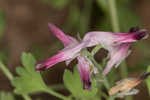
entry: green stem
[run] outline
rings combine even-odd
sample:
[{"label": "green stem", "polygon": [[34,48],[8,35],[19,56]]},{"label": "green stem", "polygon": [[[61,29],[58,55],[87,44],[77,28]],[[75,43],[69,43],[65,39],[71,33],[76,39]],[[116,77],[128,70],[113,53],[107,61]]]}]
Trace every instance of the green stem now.
[{"label": "green stem", "polygon": [[[94,65],[102,71],[102,66],[95,61],[91,53],[87,51],[89,59],[93,62]],[[102,76],[102,77],[104,80],[104,84],[107,90],[109,90],[110,86],[109,87],[109,83],[106,77]]]},{"label": "green stem", "polygon": [[[117,14],[116,4],[116,0],[108,0],[108,4],[110,8],[110,14],[111,18],[112,26],[114,32],[119,32],[120,30],[119,26],[119,22]],[[127,73],[127,68],[125,60],[121,65],[120,69],[121,77],[123,78],[127,77],[128,71]]]},{"label": "green stem", "polygon": [[[116,2],[115,0],[108,0],[108,4],[110,8],[110,13],[111,17],[112,27],[114,32],[119,32],[120,31],[118,17],[117,15]],[[127,69],[126,62],[124,61],[121,65],[120,70],[122,79],[123,77],[124,79],[127,75],[128,74]]]},{"label": "green stem", "polygon": [[3,63],[0,61],[0,67],[1,69],[11,82],[12,78],[13,80],[13,76]]},{"label": "green stem", "polygon": [[[13,76],[12,74],[2,62],[0,60],[0,68],[4,73],[10,81],[12,81],[14,77]],[[28,95],[22,94],[23,98],[26,100],[32,100]]]},{"label": "green stem", "polygon": [[[100,70],[102,71],[102,66],[96,62],[93,56],[101,47],[102,46],[99,46],[95,47],[92,51],[94,52],[92,56],[92,53],[88,52],[90,51],[84,50],[83,53],[84,53],[89,56],[87,57],[93,62],[94,66],[95,66]],[[101,76],[101,79],[102,77],[104,81],[104,85],[108,91],[110,89],[110,85],[108,80],[105,76]],[[114,97],[110,96],[108,96],[107,99],[110,100],[114,100]],[[106,95],[105,96],[106,98]]]},{"label": "green stem", "polygon": [[[114,32],[119,32],[120,31],[118,18],[117,13],[116,5],[116,1],[114,0],[108,0],[108,5],[110,10],[110,14],[112,26]],[[109,97],[109,100],[114,100],[114,98],[113,97]]]},{"label": "green stem", "polygon": [[[117,14],[116,4],[116,0],[108,0],[108,4],[110,8],[110,12],[112,27],[114,32],[120,32],[119,23],[118,17]],[[128,73],[126,62],[125,61],[121,64],[120,69],[121,77],[123,78],[127,77]],[[126,98],[126,100],[132,100],[131,96],[130,98]],[[113,100],[112,98],[111,100]]]},{"label": "green stem", "polygon": [[108,5],[110,10],[111,24],[112,22],[113,31],[115,32],[119,32],[120,31],[118,18],[117,13],[116,4],[116,0],[108,0]]},{"label": "green stem", "polygon": [[100,50],[102,46],[100,45],[98,45],[92,50],[91,55],[93,56]]},{"label": "green stem", "polygon": [[60,99],[65,100],[69,100],[71,99],[67,97],[52,90],[48,88],[47,87],[44,91]]}]

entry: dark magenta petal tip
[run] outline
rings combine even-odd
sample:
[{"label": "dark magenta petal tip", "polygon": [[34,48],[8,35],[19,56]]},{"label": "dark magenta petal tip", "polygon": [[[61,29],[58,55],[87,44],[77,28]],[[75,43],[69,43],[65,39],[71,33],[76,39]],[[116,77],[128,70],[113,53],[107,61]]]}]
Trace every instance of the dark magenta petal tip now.
[{"label": "dark magenta petal tip", "polygon": [[142,29],[138,31],[134,37],[137,41],[138,40],[144,39],[148,37],[147,30],[143,29]]},{"label": "dark magenta petal tip", "polygon": [[136,32],[140,30],[139,26],[134,27],[130,28],[129,32],[132,32],[130,33],[135,32]]},{"label": "dark magenta petal tip", "polygon": [[84,81],[83,84],[83,89],[87,90],[91,89],[91,81]]}]

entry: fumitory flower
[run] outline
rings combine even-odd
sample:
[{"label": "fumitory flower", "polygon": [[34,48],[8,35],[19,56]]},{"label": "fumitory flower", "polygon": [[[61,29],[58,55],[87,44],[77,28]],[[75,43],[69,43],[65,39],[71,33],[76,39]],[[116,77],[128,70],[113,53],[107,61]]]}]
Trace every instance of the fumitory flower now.
[{"label": "fumitory flower", "polygon": [[101,44],[104,49],[108,50],[108,56],[109,60],[106,66],[106,67],[102,73],[104,75],[106,75],[110,70],[113,66],[117,66],[116,67],[128,56],[130,52],[129,48],[132,43],[142,39],[144,39],[149,35],[145,32],[147,32],[145,29],[133,28],[129,31],[131,32],[125,33],[120,33],[104,32],[97,31],[93,32],[90,32],[85,35],[83,39],[83,42],[87,42],[88,41],[87,47],[95,46],[96,45]]},{"label": "fumitory flower", "polygon": [[65,35],[59,28],[54,25],[50,23],[48,23],[49,29],[63,44],[65,48],[57,53],[57,54],[53,56],[42,62],[38,62],[36,68],[36,70],[44,70],[50,67],[51,67],[56,64],[60,62],[66,61],[67,66],[71,60],[72,60],[79,55],[80,50],[84,47],[84,46],[83,42],[82,44],[78,44],[80,43],[74,38],[68,35]]},{"label": "fumitory flower", "polygon": [[87,57],[88,56],[81,55],[77,57],[78,63],[77,68],[78,66],[78,70],[80,74],[80,78],[81,77],[83,84],[84,82],[83,88],[85,89],[89,89],[91,86],[91,77],[90,79],[91,74],[90,76],[91,73],[90,68],[91,70],[90,66],[92,65],[90,61]]},{"label": "fumitory flower", "polygon": [[[91,85],[91,80],[90,75],[92,71],[90,70],[91,68],[89,67],[93,66],[89,59],[84,55],[80,53],[81,49],[85,48],[86,46],[86,42],[83,42],[81,43],[74,38],[68,35],[64,34],[64,32],[59,29],[59,28],[54,25],[50,23],[48,23],[49,29],[63,44],[64,45],[64,49],[60,51],[55,55],[42,62],[38,62],[36,66],[36,70],[38,71],[40,70],[44,70],[51,67],[56,64],[60,62],[66,61],[66,65],[68,65],[73,59],[77,57],[78,63],[78,70],[80,74],[80,76],[82,80],[84,89],[89,89]],[[92,69],[95,70],[95,68]]]},{"label": "fumitory flower", "polygon": [[[102,73],[104,75],[105,75],[110,71],[113,66],[117,67],[129,54],[132,51],[128,50],[132,43],[142,39],[145,39],[148,35],[145,29],[133,28],[127,33],[119,33],[105,32],[97,31],[93,32],[89,32],[84,36],[83,40],[79,42],[74,38],[68,35],[64,34],[64,32],[54,25],[50,23],[47,25],[49,26],[49,30],[64,44],[64,49],[60,51],[55,55],[42,62],[38,62],[36,66],[36,70],[43,70],[49,68],[58,63],[61,62],[65,61],[67,66],[76,56],[78,61],[78,70],[80,74],[80,76],[84,84],[84,88],[87,89],[89,89],[91,85],[90,73],[95,72],[95,68],[96,69],[86,55],[82,54],[80,51],[88,47],[95,46],[101,44],[104,49],[108,50],[108,56],[109,60],[106,66],[106,67]],[[93,66],[93,68],[91,72],[90,67]]]}]

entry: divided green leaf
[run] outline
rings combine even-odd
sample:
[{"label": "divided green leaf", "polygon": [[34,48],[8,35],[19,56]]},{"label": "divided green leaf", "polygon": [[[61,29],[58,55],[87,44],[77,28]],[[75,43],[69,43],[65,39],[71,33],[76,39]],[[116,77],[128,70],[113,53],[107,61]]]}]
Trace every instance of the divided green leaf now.
[{"label": "divided green leaf", "polygon": [[35,92],[38,92],[43,90],[47,87],[46,86],[40,74],[40,72],[36,72],[35,69],[35,64],[36,60],[35,59],[31,54],[27,53],[23,53],[22,56],[22,63],[24,67],[18,67],[17,66],[16,71],[19,76],[14,78],[12,81],[12,83],[15,88],[15,93],[21,94],[19,93],[27,94]]}]

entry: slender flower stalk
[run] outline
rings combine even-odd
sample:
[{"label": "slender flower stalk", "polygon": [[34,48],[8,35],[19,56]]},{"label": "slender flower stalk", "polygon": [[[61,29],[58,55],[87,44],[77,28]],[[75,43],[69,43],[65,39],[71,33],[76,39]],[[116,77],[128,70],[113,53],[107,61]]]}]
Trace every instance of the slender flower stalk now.
[{"label": "slender flower stalk", "polygon": [[92,50],[91,55],[93,56],[102,48],[101,45],[98,45]]},{"label": "slender flower stalk", "polygon": [[[115,32],[120,32],[119,24],[119,20],[117,19],[119,19],[117,14],[116,1],[117,0],[108,0],[108,5],[110,10],[111,20],[114,33]],[[122,77],[126,77],[128,72],[127,70],[126,61],[122,61],[124,62],[122,63],[120,68],[121,74]],[[132,100],[132,97],[128,97],[128,98],[125,99],[127,100]]]},{"label": "slender flower stalk", "polygon": [[0,68],[8,78],[10,80],[14,79],[13,78],[13,75],[11,73],[1,61],[0,62]]}]

